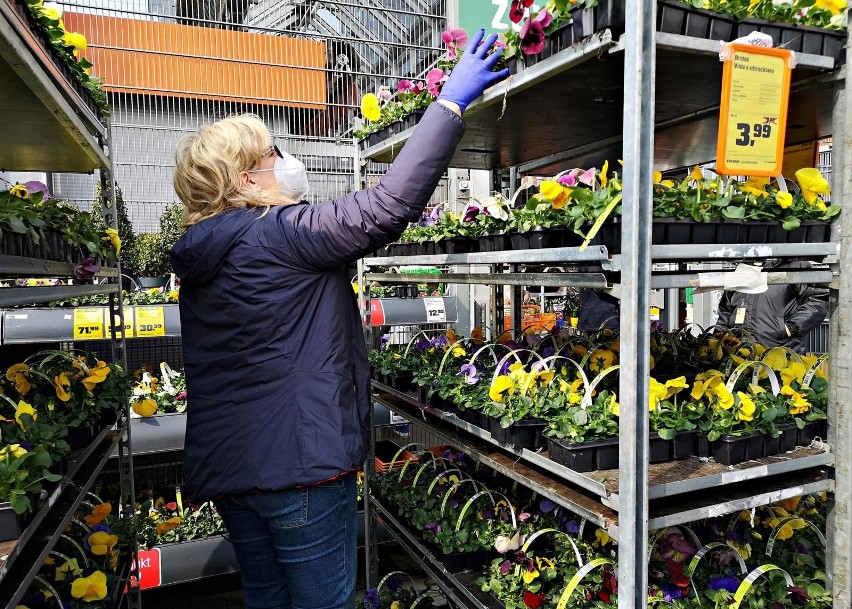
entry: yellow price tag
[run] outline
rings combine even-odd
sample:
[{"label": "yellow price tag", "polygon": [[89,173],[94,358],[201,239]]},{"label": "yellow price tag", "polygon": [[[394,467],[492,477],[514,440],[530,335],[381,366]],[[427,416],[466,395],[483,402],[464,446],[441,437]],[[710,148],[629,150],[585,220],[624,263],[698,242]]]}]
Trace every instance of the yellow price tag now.
[{"label": "yellow price tag", "polygon": [[135,332],[137,337],[152,337],[165,336],[164,309],[162,306],[137,306],[135,309]]},{"label": "yellow price tag", "polygon": [[792,51],[732,43],[726,45],[727,57],[724,62],[722,91],[717,150],[717,172],[721,174],[772,177],[780,176],[782,170],[791,74]]},{"label": "yellow price tag", "polygon": [[[134,316],[132,307],[124,307],[124,335],[125,339],[134,337]],[[117,330],[120,325],[120,319],[118,315],[115,315],[113,324],[109,324],[109,308],[107,307],[104,311],[104,318],[107,330],[108,333],[113,334],[116,338],[118,334]]]},{"label": "yellow price tag", "polygon": [[104,339],[105,337],[103,308],[75,308],[73,315],[73,332],[74,340],[85,340]]}]

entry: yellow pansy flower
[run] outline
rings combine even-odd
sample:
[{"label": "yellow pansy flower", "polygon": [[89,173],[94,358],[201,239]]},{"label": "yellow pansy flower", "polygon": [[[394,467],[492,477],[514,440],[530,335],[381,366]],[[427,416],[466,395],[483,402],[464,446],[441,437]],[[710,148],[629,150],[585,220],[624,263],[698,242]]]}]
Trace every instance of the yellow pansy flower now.
[{"label": "yellow pansy flower", "polygon": [[655,411],[660,401],[666,398],[667,391],[666,386],[652,377],[649,380],[649,401],[648,405],[650,411]]},{"label": "yellow pansy flower", "polygon": [[550,201],[554,209],[560,209],[564,207],[569,200],[572,189],[566,187],[554,180],[544,180],[539,187],[539,192],[542,197]]},{"label": "yellow pansy flower", "polygon": [[55,569],[55,581],[65,581],[69,575],[73,577],[78,577],[82,574],[82,570],[79,566],[78,562],[76,558],[73,558],[66,561],[59,567]]},{"label": "yellow pansy flower", "polygon": [[606,186],[608,180],[607,176],[608,170],[608,160],[606,160],[603,165],[600,171],[600,181],[602,189]]},{"label": "yellow pansy flower", "polygon": [[612,540],[611,536],[603,529],[600,528],[595,531],[595,536],[601,547],[608,545]]},{"label": "yellow pansy flower", "polygon": [[159,536],[169,531],[176,529],[181,523],[181,519],[178,517],[172,517],[165,521],[156,525],[156,531]]},{"label": "yellow pansy flower", "polygon": [[72,596],[85,602],[91,602],[103,599],[107,595],[106,577],[104,573],[96,570],[93,574],[85,578],[79,578],[72,583],[71,590]]},{"label": "yellow pansy flower", "polygon": [[692,180],[698,182],[704,179],[704,175],[700,167],[696,165],[692,169],[690,174],[686,180]]},{"label": "yellow pansy flower", "polygon": [[667,399],[678,393],[689,386],[686,380],[685,376],[680,376],[665,382],[665,386],[666,390],[665,399]]},{"label": "yellow pansy flower", "polygon": [[533,568],[532,570],[529,570],[524,573],[523,577],[524,583],[528,584],[532,583],[535,579],[539,577],[540,573],[537,569]]},{"label": "yellow pansy flower", "polygon": [[847,0],[816,0],[814,6],[816,8],[827,10],[833,15],[838,15],[847,7]]},{"label": "yellow pansy flower", "polygon": [[588,359],[588,367],[591,372],[601,372],[612,366],[615,358],[614,353],[606,349],[596,348],[590,355]]},{"label": "yellow pansy flower", "polygon": [[83,379],[83,383],[87,390],[92,391],[99,383],[103,382],[110,373],[110,369],[104,361],[98,361],[96,366],[89,368],[87,377]]},{"label": "yellow pansy flower", "polygon": [[158,407],[156,401],[150,397],[135,401],[132,405],[133,411],[141,417],[148,417],[153,416],[156,412]]},{"label": "yellow pansy flower", "polygon": [[740,191],[759,197],[764,197],[768,194],[764,188],[769,184],[769,178],[763,177],[749,177],[745,183],[739,186]]},{"label": "yellow pansy flower", "polygon": [[25,373],[29,371],[29,366],[24,363],[19,363],[11,366],[7,369],[6,374],[6,379],[10,381],[14,381],[17,375]]},{"label": "yellow pansy flower", "polygon": [[112,511],[112,506],[108,503],[103,503],[95,506],[90,514],[84,517],[86,524],[91,527],[102,522]]},{"label": "yellow pansy flower", "polygon": [[16,184],[10,188],[9,193],[14,196],[24,199],[28,198],[29,194],[27,189],[24,185]]},{"label": "yellow pansy flower", "polygon": [[610,413],[615,416],[620,416],[620,405],[617,401],[617,396],[613,393],[610,398],[609,407]]},{"label": "yellow pansy flower", "polygon": [[739,420],[744,421],[753,421],[756,407],[754,402],[748,394],[741,392],[737,392],[737,396],[739,397],[740,401],[738,416]]},{"label": "yellow pansy flower", "polygon": [[106,232],[107,236],[102,238],[103,241],[109,241],[112,245],[115,250],[116,255],[120,254],[121,248],[121,240],[116,229],[110,228],[106,228],[104,232]]},{"label": "yellow pansy flower", "polygon": [[38,417],[38,416],[33,406],[21,400],[18,403],[15,414],[15,419],[19,426],[23,429],[23,423],[20,417],[25,414],[29,415],[34,422]]},{"label": "yellow pansy flower", "polygon": [[495,402],[503,402],[504,397],[507,393],[511,395],[515,393],[515,385],[511,378],[505,375],[500,375],[492,384],[489,391],[489,397]]},{"label": "yellow pansy flower", "polygon": [[99,556],[105,556],[109,552],[113,550],[118,541],[118,537],[102,531],[98,531],[91,534],[88,541],[92,554]]},{"label": "yellow pansy flower", "polygon": [[807,372],[807,368],[802,364],[791,360],[786,367],[779,372],[784,385],[790,385],[795,380],[802,384],[805,375]]},{"label": "yellow pansy flower", "polygon": [[765,356],[762,361],[775,371],[782,371],[787,365],[787,355],[785,349],[776,347],[770,350]]},{"label": "yellow pansy flower", "polygon": [[374,93],[367,93],[362,97],[361,104],[361,112],[364,117],[365,118],[370,121],[376,121],[380,119],[381,114],[379,98]]},{"label": "yellow pansy flower", "polygon": [[400,601],[396,600],[391,603],[390,609],[401,609],[401,606]]},{"label": "yellow pansy flower", "polygon": [[819,198],[819,195],[826,195],[830,194],[830,185],[817,168],[804,168],[795,172],[796,179],[802,191],[803,196],[808,204],[815,204]]},{"label": "yellow pansy flower", "polygon": [[87,46],[87,42],[85,36],[76,32],[66,32],[62,37],[62,41],[68,46],[74,47],[77,50],[86,50]]},{"label": "yellow pansy flower", "polygon": [[793,202],[793,198],[791,194],[786,192],[777,192],[775,197],[776,203],[783,209],[790,208]]},{"label": "yellow pansy flower", "polygon": [[788,384],[781,388],[781,394],[789,397],[789,413],[793,415],[805,413],[810,409],[810,404],[803,394],[792,389]]},{"label": "yellow pansy flower", "polygon": [[466,352],[461,346],[457,345],[453,347],[452,354],[455,357],[462,357],[466,355]]},{"label": "yellow pansy flower", "polygon": [[9,455],[14,458],[18,458],[22,456],[28,452],[27,450],[20,446],[20,444],[11,444],[7,446],[0,449],[0,462],[5,461]]},{"label": "yellow pansy flower", "polygon": [[58,376],[54,377],[54,384],[57,398],[64,402],[68,402],[71,398],[70,389],[71,383],[66,372],[62,372]]}]

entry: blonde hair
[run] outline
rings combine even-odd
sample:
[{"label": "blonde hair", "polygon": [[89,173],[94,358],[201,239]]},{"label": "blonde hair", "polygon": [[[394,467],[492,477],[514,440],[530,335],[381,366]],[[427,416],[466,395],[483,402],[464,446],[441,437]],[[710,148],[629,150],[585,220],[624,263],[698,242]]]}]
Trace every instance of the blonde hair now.
[{"label": "blonde hair", "polygon": [[262,154],[272,146],[270,134],[263,122],[256,115],[244,114],[226,118],[209,125],[202,126],[197,133],[188,134],[178,142],[175,152],[175,172],[173,182],[174,188],[184,205],[184,226],[190,226],[233,208],[264,207],[266,212],[272,206],[293,203],[279,192],[261,189],[258,185],[243,186],[240,176],[240,172],[252,170],[260,163]]}]

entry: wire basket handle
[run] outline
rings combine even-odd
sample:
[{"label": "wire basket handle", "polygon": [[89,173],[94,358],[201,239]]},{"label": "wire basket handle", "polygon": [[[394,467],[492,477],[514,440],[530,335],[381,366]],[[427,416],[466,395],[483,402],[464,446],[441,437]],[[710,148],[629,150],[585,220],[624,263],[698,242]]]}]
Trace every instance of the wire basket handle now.
[{"label": "wire basket handle", "polygon": [[[584,562],[579,549],[571,537],[565,533],[555,528],[546,528],[535,532],[527,539],[521,548],[522,552],[526,553],[533,542],[538,538],[546,534],[553,533],[561,539],[563,538],[568,541],[572,548],[573,549],[578,568],[582,568]],[[514,573],[515,577],[520,577],[521,564],[517,564]]]},{"label": "wire basket handle", "polygon": [[499,361],[492,376],[489,388],[493,387],[494,384],[499,376],[501,376],[500,372],[503,366],[511,357],[515,357],[516,363],[523,363],[517,353],[521,351],[526,351],[538,358],[540,362],[545,360],[539,354],[527,349],[516,349],[511,351]]},{"label": "wire basket handle", "polygon": [[712,542],[700,548],[693,557],[690,562],[684,570],[684,576],[691,578],[698,566],[704,556],[716,550],[723,549],[733,552],[735,558],[740,568],[741,574],[746,574],[748,571],[743,558],[736,549],[724,543],[718,542]]},{"label": "wire basket handle", "polygon": [[583,565],[571,579],[562,593],[557,605],[557,609],[567,609],[570,598],[583,578],[597,567],[605,565],[612,565],[612,563],[608,558],[599,557]]},{"label": "wire basket handle", "polygon": [[446,465],[442,462],[445,461],[449,462],[448,460],[438,456],[433,455],[432,459],[422,464],[414,478],[411,485],[412,491],[416,488],[420,477],[427,467],[430,465],[437,471],[435,463],[440,461],[444,467],[444,471],[446,471]]},{"label": "wire basket handle", "polygon": [[453,473],[458,473],[459,482],[464,478],[470,478],[469,474],[468,474],[457,468],[453,468],[451,469],[445,470],[436,476],[431,482],[427,490],[427,495],[431,495],[431,494],[435,487],[442,477],[446,477]]},{"label": "wire basket handle", "polygon": [[469,483],[473,484],[478,493],[480,489],[485,487],[483,485],[472,478],[468,478],[459,481],[459,482],[448,489],[443,498],[441,504],[441,516],[444,516],[447,504],[450,498],[458,489],[462,484]]},{"label": "wire basket handle", "polygon": [[783,569],[775,565],[768,564],[759,566],[750,572],[737,589],[733,596],[734,604],[730,605],[731,609],[739,609],[741,603],[752,587],[753,583],[764,574],[773,571],[779,571],[783,576],[788,587],[791,587],[795,584],[789,574]]},{"label": "wire basket handle", "polygon": [[376,588],[376,594],[378,595],[385,583],[387,583],[392,577],[397,576],[403,576],[408,577],[411,584],[412,588],[416,590],[416,583],[412,576],[406,572],[397,570],[398,571],[392,571],[386,574],[379,582]]},{"label": "wire basket handle", "polygon": [[462,521],[475,501],[482,496],[486,495],[492,500],[492,505],[496,508],[497,503],[494,499],[494,496],[498,496],[504,500],[509,508],[512,521],[512,528],[517,530],[517,522],[515,510],[513,506],[507,497],[501,493],[487,489],[484,489],[474,495],[466,502],[461,511],[458,518],[455,529],[456,533],[460,530]]},{"label": "wire basket handle", "polygon": [[767,542],[767,546],[765,552],[766,556],[771,556],[773,551],[775,542],[780,531],[783,526],[797,520],[802,520],[804,524],[815,532],[821,544],[825,547],[827,542],[825,537],[819,527],[815,525],[812,521],[803,519],[799,516],[790,516],[779,521],[773,529]]},{"label": "wire basket handle", "polygon": [[726,389],[731,393],[739,378],[743,372],[752,367],[762,367],[766,372],[770,382],[771,391],[773,396],[777,396],[780,392],[780,388],[777,377],[774,370],[763,361],[751,360],[753,361],[747,361],[739,365],[731,374],[726,383]]}]

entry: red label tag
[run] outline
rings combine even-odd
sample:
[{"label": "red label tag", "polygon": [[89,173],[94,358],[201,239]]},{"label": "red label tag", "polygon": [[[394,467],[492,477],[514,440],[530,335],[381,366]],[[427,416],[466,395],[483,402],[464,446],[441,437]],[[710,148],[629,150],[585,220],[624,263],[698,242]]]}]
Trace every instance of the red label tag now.
[{"label": "red label tag", "polygon": [[162,584],[162,578],[160,552],[159,548],[155,548],[150,550],[141,551],[137,554],[139,563],[138,568],[140,580],[140,590],[158,587]]},{"label": "red label tag", "polygon": [[370,304],[370,326],[380,326],[384,325],[384,316],[383,305],[380,299],[371,299]]}]

